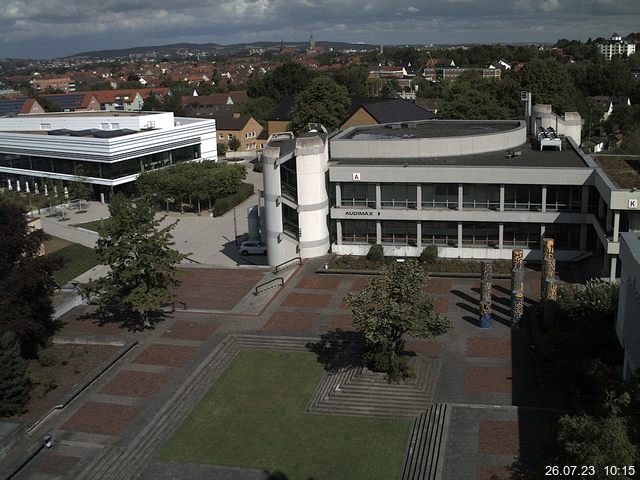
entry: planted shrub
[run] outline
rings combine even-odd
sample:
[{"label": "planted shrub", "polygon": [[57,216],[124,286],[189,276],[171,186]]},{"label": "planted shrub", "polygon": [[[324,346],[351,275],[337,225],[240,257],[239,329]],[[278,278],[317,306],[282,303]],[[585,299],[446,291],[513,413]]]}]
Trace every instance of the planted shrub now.
[{"label": "planted shrub", "polygon": [[427,264],[435,263],[438,257],[438,247],[435,245],[427,245],[422,251],[419,257],[419,261],[422,263]]},{"label": "planted shrub", "polygon": [[373,262],[380,263],[384,262],[384,251],[382,245],[378,244],[373,244],[370,248],[366,256],[367,259]]},{"label": "planted shrub", "polygon": [[242,183],[237,193],[224,197],[216,199],[213,208],[213,214],[217,217],[222,215],[230,210],[251,196],[254,192],[254,188],[252,184]]}]

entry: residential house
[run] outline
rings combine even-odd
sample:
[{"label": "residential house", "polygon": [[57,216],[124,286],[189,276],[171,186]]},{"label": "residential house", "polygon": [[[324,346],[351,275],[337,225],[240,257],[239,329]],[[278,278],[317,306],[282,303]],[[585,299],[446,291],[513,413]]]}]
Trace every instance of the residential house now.
[{"label": "residential house", "polygon": [[240,152],[255,152],[258,148],[258,138],[262,132],[263,128],[252,116],[235,113],[231,115],[222,115],[215,117],[216,122],[217,140],[218,143],[227,143],[234,137],[240,141],[240,146],[237,151]]},{"label": "residential house", "polygon": [[33,89],[38,92],[44,92],[48,89],[53,90],[61,90],[65,92],[74,92],[76,89],[76,83],[69,77],[44,78],[39,74],[35,72],[33,79],[31,79],[29,83]]},{"label": "residential house", "polygon": [[42,97],[51,103],[56,105],[61,111],[68,112],[93,111],[100,111],[100,104],[92,92],[73,92],[75,93],[55,94],[43,95]]},{"label": "residential house", "polygon": [[45,111],[39,103],[35,99],[25,98],[7,99],[0,99],[0,117],[7,116],[12,116],[28,114],[45,113]]}]

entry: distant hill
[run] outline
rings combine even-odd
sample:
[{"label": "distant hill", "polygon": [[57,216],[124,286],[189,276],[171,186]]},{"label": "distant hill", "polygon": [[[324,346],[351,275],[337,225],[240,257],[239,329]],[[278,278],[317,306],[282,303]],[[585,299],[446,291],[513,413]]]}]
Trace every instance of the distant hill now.
[{"label": "distant hill", "polygon": [[[170,55],[179,50],[186,49],[193,51],[197,50],[205,52],[233,53],[254,48],[262,48],[266,49],[279,47],[281,42],[264,42],[241,43],[228,45],[222,45],[214,43],[195,44],[191,43],[181,43],[157,46],[148,46],[83,52],[67,56],[66,58],[107,58],[122,57],[132,55],[144,55],[153,52],[164,55]],[[316,45],[322,47],[326,50],[333,48],[334,50],[353,49],[372,49],[377,47],[377,45],[365,44],[356,44],[344,42],[331,42],[317,41]],[[284,42],[284,47],[303,48],[307,46],[309,42]]]}]

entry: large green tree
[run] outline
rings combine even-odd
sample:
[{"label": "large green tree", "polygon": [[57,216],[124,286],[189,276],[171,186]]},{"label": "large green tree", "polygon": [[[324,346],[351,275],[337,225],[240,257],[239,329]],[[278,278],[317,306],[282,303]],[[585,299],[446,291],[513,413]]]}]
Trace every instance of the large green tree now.
[{"label": "large green tree", "polygon": [[153,210],[145,198],[134,203],[121,194],[116,194],[109,207],[111,218],[101,229],[96,250],[101,262],[110,267],[109,273],[104,277],[89,282],[83,286],[86,293],[94,296],[101,310],[109,313],[120,312],[128,315],[128,319],[134,328],[150,327],[152,314],[158,312],[162,306],[173,298],[173,289],[179,285],[178,274],[178,264],[187,257],[172,248],[174,244],[171,233],[176,223],[160,228],[161,220],[155,219]]},{"label": "large green tree", "polygon": [[26,364],[20,354],[20,350],[19,345],[13,333],[6,332],[0,336],[0,417],[10,416],[22,412],[29,399],[30,384],[27,375],[27,369]]},{"label": "large green tree", "polygon": [[525,65],[520,72],[520,76],[521,84],[524,89],[532,92],[533,96],[533,102],[539,104],[551,104],[555,110],[560,112],[575,111],[576,107],[577,91],[573,79],[569,73],[567,66],[554,60],[549,60],[535,59]]},{"label": "large green tree", "polygon": [[445,119],[474,119],[478,120],[511,118],[515,114],[508,107],[509,94],[498,94],[498,84],[496,80],[484,79],[476,72],[469,72],[462,75],[456,80],[447,84],[444,94],[444,103],[438,113],[439,117]]},{"label": "large green tree", "polygon": [[370,368],[386,371],[391,381],[404,378],[409,374],[407,360],[404,354],[404,336],[408,333],[417,338],[428,338],[446,333],[451,327],[451,322],[444,316],[434,311],[436,302],[426,292],[427,273],[415,260],[408,260],[401,263],[395,263],[383,267],[381,275],[371,278],[366,286],[358,293],[348,294],[345,300],[352,310],[354,328],[363,335],[365,342],[365,351],[364,360]]},{"label": "large green tree", "polygon": [[15,204],[0,199],[0,275],[0,333],[13,332],[20,343],[23,354],[31,355],[50,338],[54,331],[52,296],[57,286],[52,274],[55,269],[61,266],[62,260],[58,258],[40,255],[43,241],[47,238],[42,230],[30,230],[24,210]]},{"label": "large green tree", "polygon": [[320,123],[326,127],[329,132],[338,128],[344,120],[351,101],[346,88],[338,84],[331,79],[323,76],[313,80],[305,90],[298,95],[290,116],[289,129],[298,134],[306,131],[309,123]]},{"label": "large green tree", "polygon": [[268,73],[261,79],[252,79],[247,82],[247,92],[250,97],[255,98],[266,96],[270,98],[276,103],[286,96],[293,96],[305,89],[313,77],[313,73],[303,65],[291,62],[287,62]]},{"label": "large green tree", "polygon": [[360,65],[350,65],[333,71],[332,74],[334,80],[339,84],[347,88],[348,94],[352,97],[363,97],[367,96],[367,81],[369,74],[369,68],[365,65],[358,64]]}]

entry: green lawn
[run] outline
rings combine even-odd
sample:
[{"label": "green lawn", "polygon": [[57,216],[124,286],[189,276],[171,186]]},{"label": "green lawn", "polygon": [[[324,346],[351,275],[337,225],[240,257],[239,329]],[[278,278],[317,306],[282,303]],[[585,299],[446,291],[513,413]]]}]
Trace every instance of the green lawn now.
[{"label": "green lawn", "polygon": [[304,413],[306,406],[323,372],[323,368],[313,354],[251,350],[242,350],[222,376],[158,453],[158,458],[166,460],[238,466],[279,471],[285,474],[289,480],[356,479],[368,480],[400,478],[411,424],[411,420],[322,415]]},{"label": "green lawn", "polygon": [[45,250],[46,254],[55,254],[63,257],[65,262],[61,269],[55,271],[53,276],[58,284],[62,286],[76,277],[90,269],[98,264],[98,258],[94,250],[79,244],[72,243],[56,237],[52,237],[45,242]]}]

